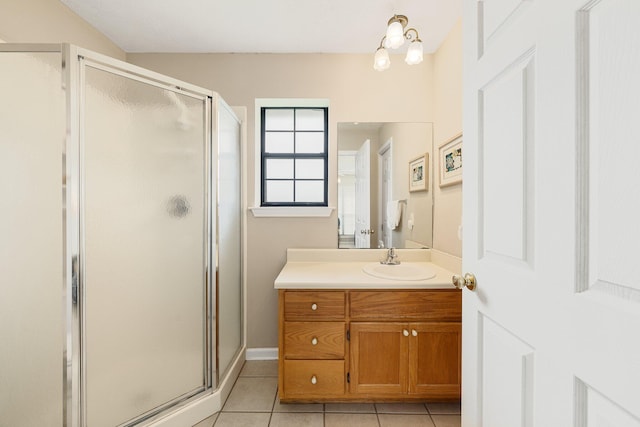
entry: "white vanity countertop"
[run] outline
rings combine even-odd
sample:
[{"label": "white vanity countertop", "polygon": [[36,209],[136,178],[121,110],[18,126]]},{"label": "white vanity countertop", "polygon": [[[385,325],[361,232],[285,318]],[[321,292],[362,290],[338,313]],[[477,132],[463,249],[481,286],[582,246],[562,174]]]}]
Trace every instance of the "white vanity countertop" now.
[{"label": "white vanity countertop", "polygon": [[289,249],[287,253],[287,262],[274,282],[274,288],[279,289],[455,289],[451,281],[453,272],[431,262],[431,255],[429,250],[406,250],[398,249],[397,253],[402,263],[414,263],[427,266],[436,273],[435,277],[427,280],[393,280],[377,278],[364,272],[363,267],[368,264],[377,263],[385,256],[387,250],[309,250]]}]

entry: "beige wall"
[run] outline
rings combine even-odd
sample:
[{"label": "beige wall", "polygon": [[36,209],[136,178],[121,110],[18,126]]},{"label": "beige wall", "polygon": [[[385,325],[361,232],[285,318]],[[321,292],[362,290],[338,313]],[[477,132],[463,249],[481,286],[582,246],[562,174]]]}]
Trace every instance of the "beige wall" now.
[{"label": "beige wall", "polygon": [[126,59],[126,54],[105,36],[77,15],[58,0],[0,0],[0,38],[9,43],[71,43],[122,60]]},{"label": "beige wall", "polygon": [[[248,165],[248,201],[254,201],[254,107],[256,98],[329,98],[330,153],[329,182],[329,205],[335,208],[337,197],[337,123],[348,121],[371,122],[422,122],[434,120],[432,56],[427,55],[423,64],[408,67],[401,56],[392,56],[392,67],[383,74],[372,69],[372,55],[320,54],[130,54],[126,56],[131,63],[218,91],[230,105],[248,106],[248,139],[247,143]],[[335,210],[329,218],[256,218],[249,213],[247,230],[248,294],[248,348],[277,347],[277,294],[273,287],[273,282],[286,260],[286,248],[337,248],[337,218]]]},{"label": "beige wall", "polygon": [[[254,164],[254,106],[256,98],[326,98],[330,100],[330,161],[329,204],[336,207],[336,123],[347,121],[374,122],[434,122],[434,140],[437,145],[461,131],[461,26],[459,22],[436,55],[426,55],[423,64],[408,67],[400,55],[392,55],[392,68],[382,73],[372,70],[372,55],[308,54],[285,55],[257,54],[130,54],[125,57],[133,63],[219,92],[229,104],[248,107],[247,140],[248,165]],[[272,284],[285,261],[287,247],[337,247],[337,219],[335,210],[330,218],[255,218],[249,213],[247,229],[248,293],[248,347],[277,347],[277,296]],[[126,55],[107,38],[57,0],[0,0],[0,38],[8,42],[69,42],[123,60]],[[461,246],[456,237],[461,211],[460,186],[441,190],[434,184],[436,201],[434,247],[459,255]],[[248,175],[248,200],[254,200],[254,169],[250,165]]]},{"label": "beige wall", "polygon": [[434,248],[461,257],[462,253],[462,242],[458,238],[458,229],[462,221],[462,185],[458,184],[448,187],[440,188],[438,180],[438,162],[437,155],[439,146],[462,132],[462,24],[461,19],[451,31],[446,40],[436,53],[434,60],[434,92],[435,96],[434,159]]}]

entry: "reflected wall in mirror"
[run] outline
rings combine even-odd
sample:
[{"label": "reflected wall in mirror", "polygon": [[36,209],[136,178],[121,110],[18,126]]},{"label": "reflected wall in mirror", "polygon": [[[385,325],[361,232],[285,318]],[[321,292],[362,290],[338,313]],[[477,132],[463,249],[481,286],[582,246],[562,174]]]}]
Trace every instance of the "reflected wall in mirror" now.
[{"label": "reflected wall in mirror", "polygon": [[[391,122],[361,123],[338,123],[338,248],[373,248],[386,247],[411,248],[432,247],[433,207],[433,123],[395,123]],[[410,164],[425,154],[424,174],[425,191],[410,191],[411,172]]]}]

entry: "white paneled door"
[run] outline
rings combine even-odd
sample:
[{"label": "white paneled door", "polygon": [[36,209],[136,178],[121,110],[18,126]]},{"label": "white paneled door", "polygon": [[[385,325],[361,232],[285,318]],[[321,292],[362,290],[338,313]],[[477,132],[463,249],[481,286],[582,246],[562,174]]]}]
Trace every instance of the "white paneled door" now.
[{"label": "white paneled door", "polygon": [[380,204],[379,211],[381,220],[379,221],[381,225],[380,229],[382,234],[381,240],[386,248],[394,247],[392,238],[393,234],[389,226],[388,213],[387,207],[392,198],[392,163],[391,138],[379,152],[378,157],[380,184],[379,183],[380,193]]},{"label": "white paneled door", "polygon": [[367,139],[362,145],[356,153],[355,166],[355,244],[356,248],[371,248],[370,240],[371,234],[370,211],[370,140]]},{"label": "white paneled door", "polygon": [[463,292],[463,427],[566,427],[640,427],[640,226],[638,222],[640,206],[640,173],[635,165],[640,153],[640,0],[464,0],[464,230],[463,269],[476,275],[477,289]]}]

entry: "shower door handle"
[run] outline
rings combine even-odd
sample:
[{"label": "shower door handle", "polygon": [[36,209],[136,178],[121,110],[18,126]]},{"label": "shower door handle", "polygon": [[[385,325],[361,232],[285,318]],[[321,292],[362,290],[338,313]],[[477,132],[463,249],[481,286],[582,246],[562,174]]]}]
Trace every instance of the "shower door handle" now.
[{"label": "shower door handle", "polygon": [[78,302],[78,255],[73,255],[72,258],[72,267],[71,265],[72,273],[72,277],[71,281],[72,281],[71,287],[72,297],[72,302],[75,306]]}]

